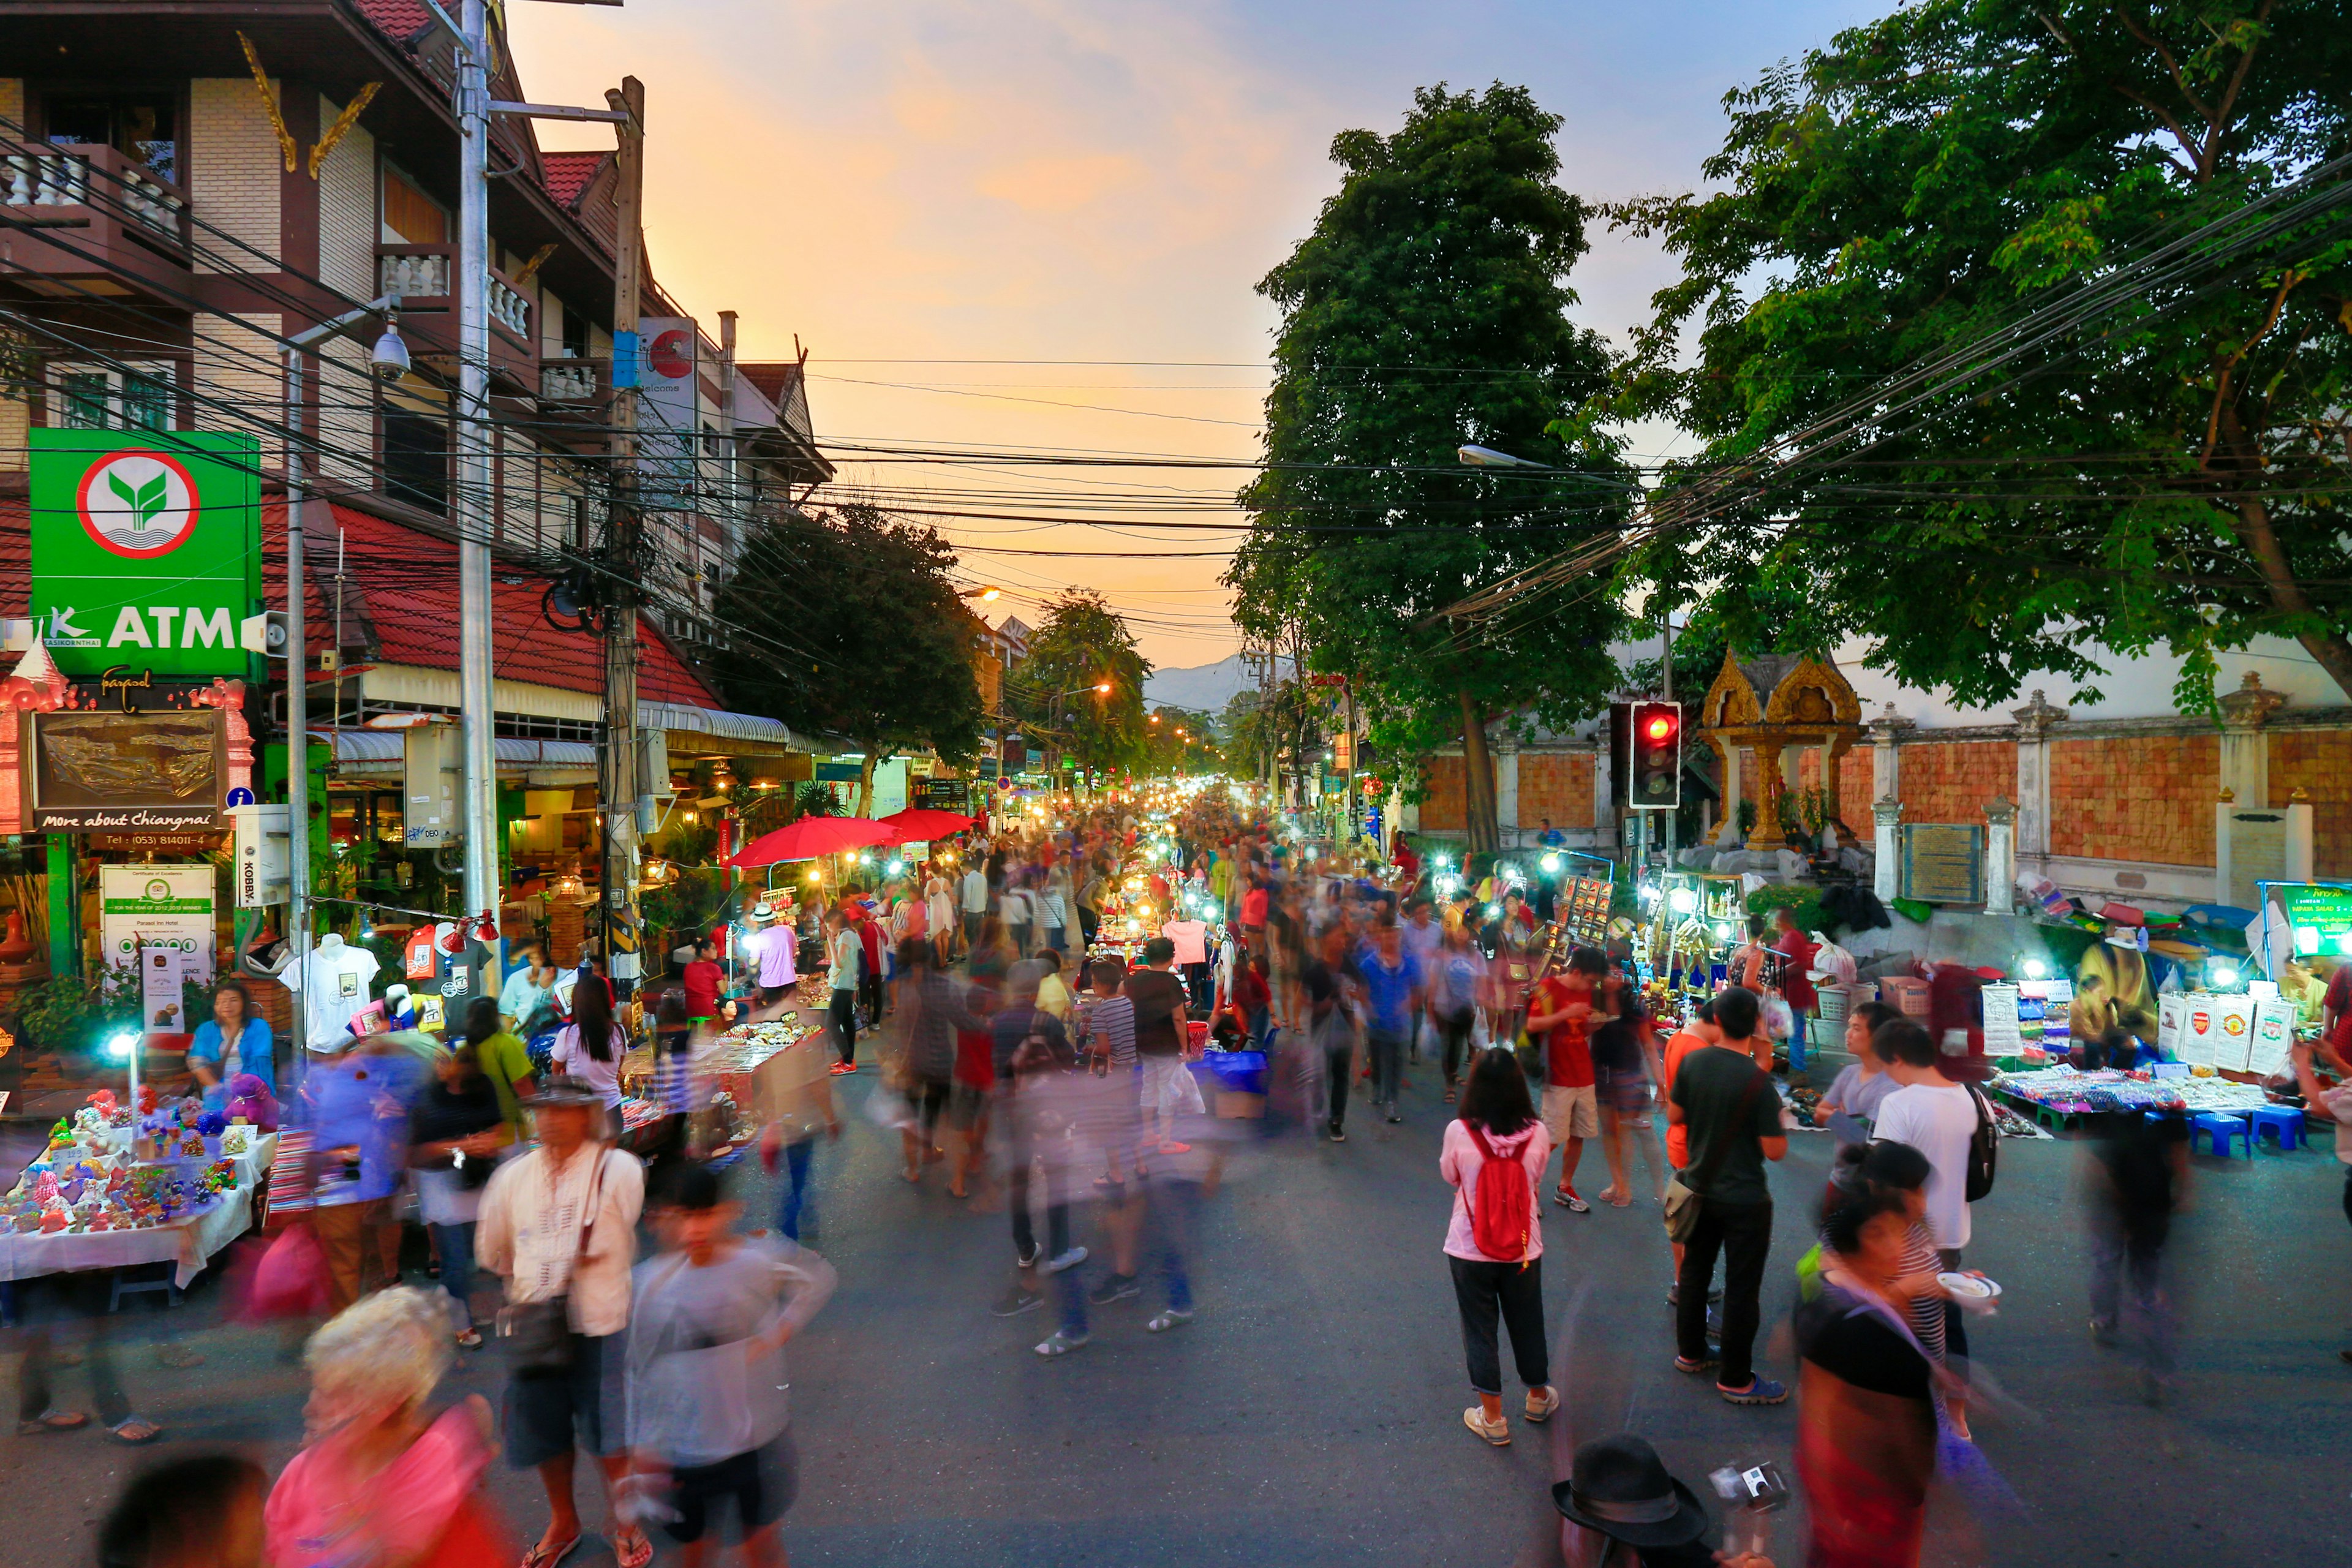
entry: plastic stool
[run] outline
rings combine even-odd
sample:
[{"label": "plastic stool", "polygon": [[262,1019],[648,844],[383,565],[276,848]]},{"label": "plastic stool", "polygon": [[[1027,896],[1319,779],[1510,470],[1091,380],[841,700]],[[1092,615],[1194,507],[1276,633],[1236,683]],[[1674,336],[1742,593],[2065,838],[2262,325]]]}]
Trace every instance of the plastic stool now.
[{"label": "plastic stool", "polygon": [[2233,1140],[2243,1142],[2248,1157],[2252,1157],[2253,1138],[2252,1130],[2244,1116],[2235,1113],[2206,1112],[2197,1116],[2192,1123],[2195,1132],[2209,1134],[2210,1153],[2226,1156],[2231,1153],[2231,1144]]},{"label": "plastic stool", "polygon": [[166,1306],[177,1306],[182,1294],[175,1281],[173,1268],[167,1264],[162,1277],[126,1281],[121,1271],[116,1271],[111,1281],[110,1297],[108,1310],[110,1313],[119,1311],[126,1296],[145,1293],[161,1293],[164,1295]]},{"label": "plastic stool", "polygon": [[2281,1106],[2267,1106],[2251,1110],[2251,1142],[2258,1145],[2265,1128],[2275,1131],[2279,1150],[2284,1152],[2297,1147],[2302,1141],[2305,1120],[2305,1111],[2295,1108]]}]

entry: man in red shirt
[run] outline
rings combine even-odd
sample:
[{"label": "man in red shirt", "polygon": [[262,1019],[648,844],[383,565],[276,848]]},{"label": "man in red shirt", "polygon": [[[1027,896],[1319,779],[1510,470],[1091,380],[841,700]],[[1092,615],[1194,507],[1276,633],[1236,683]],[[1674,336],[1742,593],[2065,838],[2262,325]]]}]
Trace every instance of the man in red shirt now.
[{"label": "man in red shirt", "polygon": [[1807,975],[1819,947],[1805,934],[1792,909],[1783,907],[1777,911],[1778,934],[1772,950],[1783,956],[1779,988],[1792,1016],[1789,1047],[1789,1067],[1791,1083],[1803,1084],[1806,1061],[1806,1019],[1817,1003],[1817,994]]},{"label": "man in red shirt", "polygon": [[1545,1078],[1541,1113],[1548,1131],[1563,1151],[1560,1180],[1554,1200],[1575,1213],[1588,1213],[1591,1205],[1576,1193],[1572,1181],[1585,1139],[1599,1135],[1598,1108],[1589,1037],[1598,984],[1607,972],[1607,958],[1597,950],[1579,947],[1571,955],[1566,973],[1551,973],[1537,984],[1529,998],[1527,1027],[1530,1035],[1545,1041]]}]

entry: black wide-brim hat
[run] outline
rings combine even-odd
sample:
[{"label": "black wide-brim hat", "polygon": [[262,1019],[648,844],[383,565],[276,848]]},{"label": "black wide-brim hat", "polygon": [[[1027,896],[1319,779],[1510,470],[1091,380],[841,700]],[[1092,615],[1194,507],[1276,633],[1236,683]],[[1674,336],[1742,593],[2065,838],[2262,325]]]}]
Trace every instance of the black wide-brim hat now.
[{"label": "black wide-brim hat", "polygon": [[1691,1544],[1711,1529],[1708,1512],[1690,1489],[1670,1476],[1649,1442],[1630,1435],[1619,1435],[1590,1441],[1576,1450],[1571,1479],[1553,1484],[1551,1496],[1563,1517],[1612,1538],[1640,1548],[1664,1548]]}]

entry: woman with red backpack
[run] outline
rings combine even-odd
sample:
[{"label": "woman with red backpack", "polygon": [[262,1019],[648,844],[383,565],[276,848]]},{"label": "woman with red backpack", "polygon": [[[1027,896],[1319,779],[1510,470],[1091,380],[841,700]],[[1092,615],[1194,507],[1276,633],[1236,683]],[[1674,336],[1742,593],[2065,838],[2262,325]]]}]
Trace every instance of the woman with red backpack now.
[{"label": "woman with red backpack", "polygon": [[1510,1049],[1492,1047],[1477,1055],[1461,1097],[1459,1118],[1445,1128],[1439,1169],[1456,1194],[1444,1250],[1449,1258],[1459,1310],[1471,1384],[1480,1401],[1463,1413],[1468,1428],[1495,1447],[1512,1441],[1502,1409],[1497,1319],[1507,1328],[1518,1374],[1528,1390],[1524,1414],[1531,1424],[1545,1421],[1559,1408],[1559,1397],[1549,1382],[1540,1285],[1540,1210],[1536,1192],[1550,1152],[1550,1139],[1535,1112],[1523,1072]]}]

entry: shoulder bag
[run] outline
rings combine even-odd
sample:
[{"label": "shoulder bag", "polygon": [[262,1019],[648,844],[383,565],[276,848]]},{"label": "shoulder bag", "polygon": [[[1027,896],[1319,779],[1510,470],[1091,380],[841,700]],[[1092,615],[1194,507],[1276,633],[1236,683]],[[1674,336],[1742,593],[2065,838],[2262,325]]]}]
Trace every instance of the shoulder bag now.
[{"label": "shoulder bag", "polygon": [[601,1202],[601,1181],[612,1152],[608,1148],[600,1154],[587,1205],[579,1226],[580,1236],[563,1292],[546,1300],[502,1305],[496,1317],[496,1334],[507,1354],[510,1371],[519,1375],[550,1375],[568,1372],[574,1359],[569,1300],[580,1265],[585,1260]]},{"label": "shoulder bag", "polygon": [[1671,1241],[1685,1243],[1697,1224],[1700,1198],[1710,1184],[1733,1140],[1730,1133],[1744,1121],[1762,1086],[1770,1079],[1759,1068],[1747,1085],[1726,1134],[1712,1145],[1701,1165],[1686,1176],[1679,1172],[1667,1184],[1664,1203],[1665,1227]]}]

